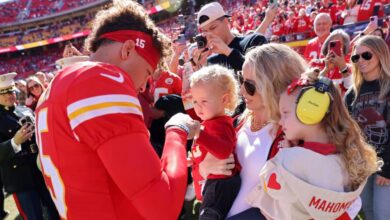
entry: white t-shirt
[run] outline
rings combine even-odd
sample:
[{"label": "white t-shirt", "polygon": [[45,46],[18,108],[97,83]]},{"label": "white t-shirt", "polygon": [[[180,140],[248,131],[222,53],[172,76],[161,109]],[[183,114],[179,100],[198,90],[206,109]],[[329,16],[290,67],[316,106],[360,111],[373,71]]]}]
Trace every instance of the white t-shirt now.
[{"label": "white t-shirt", "polygon": [[270,124],[267,125],[259,131],[253,132],[250,129],[250,120],[248,120],[238,132],[237,135],[237,142],[236,151],[237,157],[242,168],[240,173],[241,179],[241,185],[240,190],[227,216],[228,217],[232,216],[248,209],[252,207],[244,200],[250,192],[260,181],[259,176],[260,171],[264,165],[267,160],[268,155],[274,138],[271,133],[272,125]]}]

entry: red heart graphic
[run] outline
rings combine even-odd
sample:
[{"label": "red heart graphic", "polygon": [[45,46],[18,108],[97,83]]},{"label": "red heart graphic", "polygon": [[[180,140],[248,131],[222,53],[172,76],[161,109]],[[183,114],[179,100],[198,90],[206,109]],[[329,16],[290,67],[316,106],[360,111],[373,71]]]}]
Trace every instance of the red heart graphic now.
[{"label": "red heart graphic", "polygon": [[276,173],[272,173],[270,177],[268,182],[267,187],[275,190],[279,190],[281,189],[281,185],[277,182],[276,177]]}]

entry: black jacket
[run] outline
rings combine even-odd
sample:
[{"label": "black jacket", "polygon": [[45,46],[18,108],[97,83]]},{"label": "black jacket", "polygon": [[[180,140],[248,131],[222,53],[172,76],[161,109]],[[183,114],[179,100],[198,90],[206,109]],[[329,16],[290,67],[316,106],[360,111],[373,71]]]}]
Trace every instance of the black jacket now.
[{"label": "black jacket", "polygon": [[234,69],[236,71],[241,71],[245,59],[245,55],[248,51],[248,49],[267,43],[267,41],[265,37],[257,33],[253,33],[245,36],[235,37],[232,41],[228,46],[233,49],[229,56],[226,56],[221,54],[217,54],[213,55],[208,58],[208,64],[219,64],[226,67],[230,69]]},{"label": "black jacket", "polygon": [[34,189],[44,184],[44,181],[42,175],[37,166],[37,159],[38,149],[35,140],[35,135],[29,140],[22,144],[22,150],[16,154],[15,153],[12,146],[11,141],[15,134],[21,127],[17,121],[24,116],[29,115],[33,117],[33,113],[30,109],[23,107],[13,107],[7,108],[1,105],[0,106],[0,168],[5,190],[9,193],[14,193]]}]

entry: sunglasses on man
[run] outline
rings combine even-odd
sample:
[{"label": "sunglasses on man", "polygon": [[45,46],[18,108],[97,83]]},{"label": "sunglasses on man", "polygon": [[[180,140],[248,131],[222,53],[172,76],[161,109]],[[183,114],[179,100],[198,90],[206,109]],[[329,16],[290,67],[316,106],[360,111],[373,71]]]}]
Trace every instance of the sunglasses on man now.
[{"label": "sunglasses on man", "polygon": [[252,81],[244,80],[243,75],[242,77],[242,73],[241,71],[237,73],[238,77],[238,80],[240,84],[240,85],[244,85],[244,88],[247,94],[251,96],[253,96],[254,95],[256,91],[256,87],[254,83]]},{"label": "sunglasses on man", "polygon": [[368,61],[371,60],[371,59],[373,55],[373,54],[367,51],[368,52],[364,52],[360,54],[356,54],[352,56],[351,55],[351,60],[353,63],[357,63],[359,60],[361,56],[364,60]]}]

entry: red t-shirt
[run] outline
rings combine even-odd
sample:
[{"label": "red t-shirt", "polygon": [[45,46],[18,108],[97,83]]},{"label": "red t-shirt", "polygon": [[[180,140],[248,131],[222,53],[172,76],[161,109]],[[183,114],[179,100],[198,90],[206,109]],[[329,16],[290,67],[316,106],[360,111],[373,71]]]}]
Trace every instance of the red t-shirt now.
[{"label": "red t-shirt", "polygon": [[315,39],[310,40],[306,46],[304,54],[304,58],[308,61],[310,62],[313,59],[318,59],[323,56],[321,56],[321,52],[322,42],[320,42],[318,37],[313,38]]},{"label": "red t-shirt", "polygon": [[273,36],[274,35],[280,36],[285,34],[285,31],[284,24],[280,22],[274,22],[271,27],[272,27]]},{"label": "red t-shirt", "polygon": [[37,138],[44,177],[60,216],[64,219],[177,219],[182,206],[186,188],[187,174],[187,166],[185,149],[186,139],[184,131],[173,128],[167,130],[167,142],[160,162],[149,141],[149,135],[144,123],[140,104],[132,81],[126,72],[115,66],[103,63],[89,62],[81,62],[60,71],[42,97],[36,112],[37,116]]},{"label": "red t-shirt", "polygon": [[378,11],[378,16],[379,18],[384,16],[384,14],[382,0],[364,0],[362,4],[360,6],[358,14],[358,22],[363,21],[369,20],[370,17],[373,16],[374,8],[376,5],[380,6],[379,13]]},{"label": "red t-shirt", "polygon": [[296,20],[296,32],[299,33],[306,32],[310,31],[310,21],[308,17],[306,16],[302,16],[304,17],[297,17]]},{"label": "red t-shirt", "polygon": [[[202,200],[202,196],[201,192],[203,179],[199,172],[199,165],[204,159],[207,153],[211,153],[211,154],[219,159],[224,159],[228,158],[230,154],[234,153],[235,161],[235,166],[232,172],[232,177],[240,171],[240,166],[237,158],[235,154],[236,142],[236,134],[235,130],[233,126],[233,119],[228,116],[221,116],[213,119],[208,120],[201,122],[204,128],[200,133],[198,138],[194,142],[191,151],[193,162],[193,167],[192,171],[193,175],[195,192],[198,200]],[[224,175],[215,175],[211,174],[206,178],[211,179],[217,179],[229,177]]]}]

